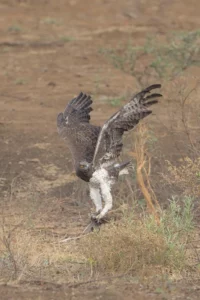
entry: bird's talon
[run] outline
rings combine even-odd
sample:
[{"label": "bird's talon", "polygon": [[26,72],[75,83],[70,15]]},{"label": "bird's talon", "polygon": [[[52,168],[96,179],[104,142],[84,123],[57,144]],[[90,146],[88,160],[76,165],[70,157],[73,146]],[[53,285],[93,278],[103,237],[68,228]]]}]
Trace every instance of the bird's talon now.
[{"label": "bird's talon", "polygon": [[92,222],[93,221],[98,225],[100,225],[104,223],[104,221],[102,217],[101,218],[100,214],[96,215],[92,215],[91,218]]},{"label": "bird's talon", "polygon": [[92,213],[91,214],[91,220],[97,220],[99,217],[101,211],[99,210],[98,212]]},{"label": "bird's talon", "polygon": [[91,218],[91,220],[96,221],[94,222],[99,223],[100,219],[98,216],[99,215],[92,215]]},{"label": "bird's talon", "polygon": [[101,222],[101,218],[98,216],[97,215],[95,220],[97,224],[100,224]]}]

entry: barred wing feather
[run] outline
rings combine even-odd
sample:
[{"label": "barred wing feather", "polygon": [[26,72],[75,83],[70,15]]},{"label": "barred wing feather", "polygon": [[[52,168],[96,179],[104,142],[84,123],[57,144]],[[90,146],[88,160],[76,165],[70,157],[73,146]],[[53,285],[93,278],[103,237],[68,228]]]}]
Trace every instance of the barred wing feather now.
[{"label": "barred wing feather", "polygon": [[112,161],[118,157],[122,149],[123,145],[122,141],[123,133],[132,129],[138,124],[140,120],[152,113],[152,111],[148,108],[152,105],[158,102],[157,98],[163,96],[157,93],[149,94],[152,90],[162,87],[160,84],[154,84],[143,90],[139,93],[133,96],[127,104],[123,107],[109,119],[103,126],[98,138],[93,159],[93,166],[95,167],[107,161],[107,162]]}]

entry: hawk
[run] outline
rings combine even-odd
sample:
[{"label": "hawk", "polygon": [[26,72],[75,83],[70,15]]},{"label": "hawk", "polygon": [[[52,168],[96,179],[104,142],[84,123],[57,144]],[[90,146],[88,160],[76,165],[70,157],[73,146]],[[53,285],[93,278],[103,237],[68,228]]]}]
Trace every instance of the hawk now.
[{"label": "hawk", "polygon": [[[155,84],[150,86],[138,93],[132,96],[129,102],[107,120],[102,127],[90,124],[90,116],[92,101],[91,96],[81,93],[70,101],[66,107],[63,113],[59,113],[57,117],[57,127],[59,135],[65,140],[74,160],[74,166],[76,171],[76,175],[83,180],[89,183],[90,196],[94,204],[96,209],[95,220],[99,222],[106,215],[108,211],[112,209],[112,200],[111,188],[117,180],[119,175],[127,173],[127,167],[130,162],[119,163],[117,159],[120,155],[123,146],[122,139],[124,132],[131,130],[138,124],[140,120],[152,113],[150,106],[158,102],[157,98],[163,96],[158,93],[151,93],[153,89],[161,88],[161,84]],[[102,199],[105,203],[103,208]]]}]

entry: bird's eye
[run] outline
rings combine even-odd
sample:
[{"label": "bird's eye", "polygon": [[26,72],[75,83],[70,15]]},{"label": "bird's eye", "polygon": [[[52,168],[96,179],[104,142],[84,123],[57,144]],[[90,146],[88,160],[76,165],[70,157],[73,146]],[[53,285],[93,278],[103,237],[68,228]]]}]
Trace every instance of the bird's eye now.
[{"label": "bird's eye", "polygon": [[83,169],[85,167],[82,165],[80,165],[80,168]]}]

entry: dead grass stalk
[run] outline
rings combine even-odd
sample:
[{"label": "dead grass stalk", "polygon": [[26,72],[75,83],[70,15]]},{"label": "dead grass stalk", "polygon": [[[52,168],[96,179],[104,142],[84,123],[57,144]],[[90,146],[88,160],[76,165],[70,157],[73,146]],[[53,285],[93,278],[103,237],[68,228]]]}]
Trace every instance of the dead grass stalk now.
[{"label": "dead grass stalk", "polygon": [[139,125],[135,136],[134,145],[134,149],[135,150],[130,153],[132,157],[136,160],[137,170],[137,181],[144,196],[148,207],[150,212],[154,215],[156,220],[159,224],[159,220],[158,209],[160,209],[160,206],[157,199],[155,194],[151,186],[150,180],[151,166],[151,158],[147,148],[148,132],[147,128],[142,124],[143,125]]}]

